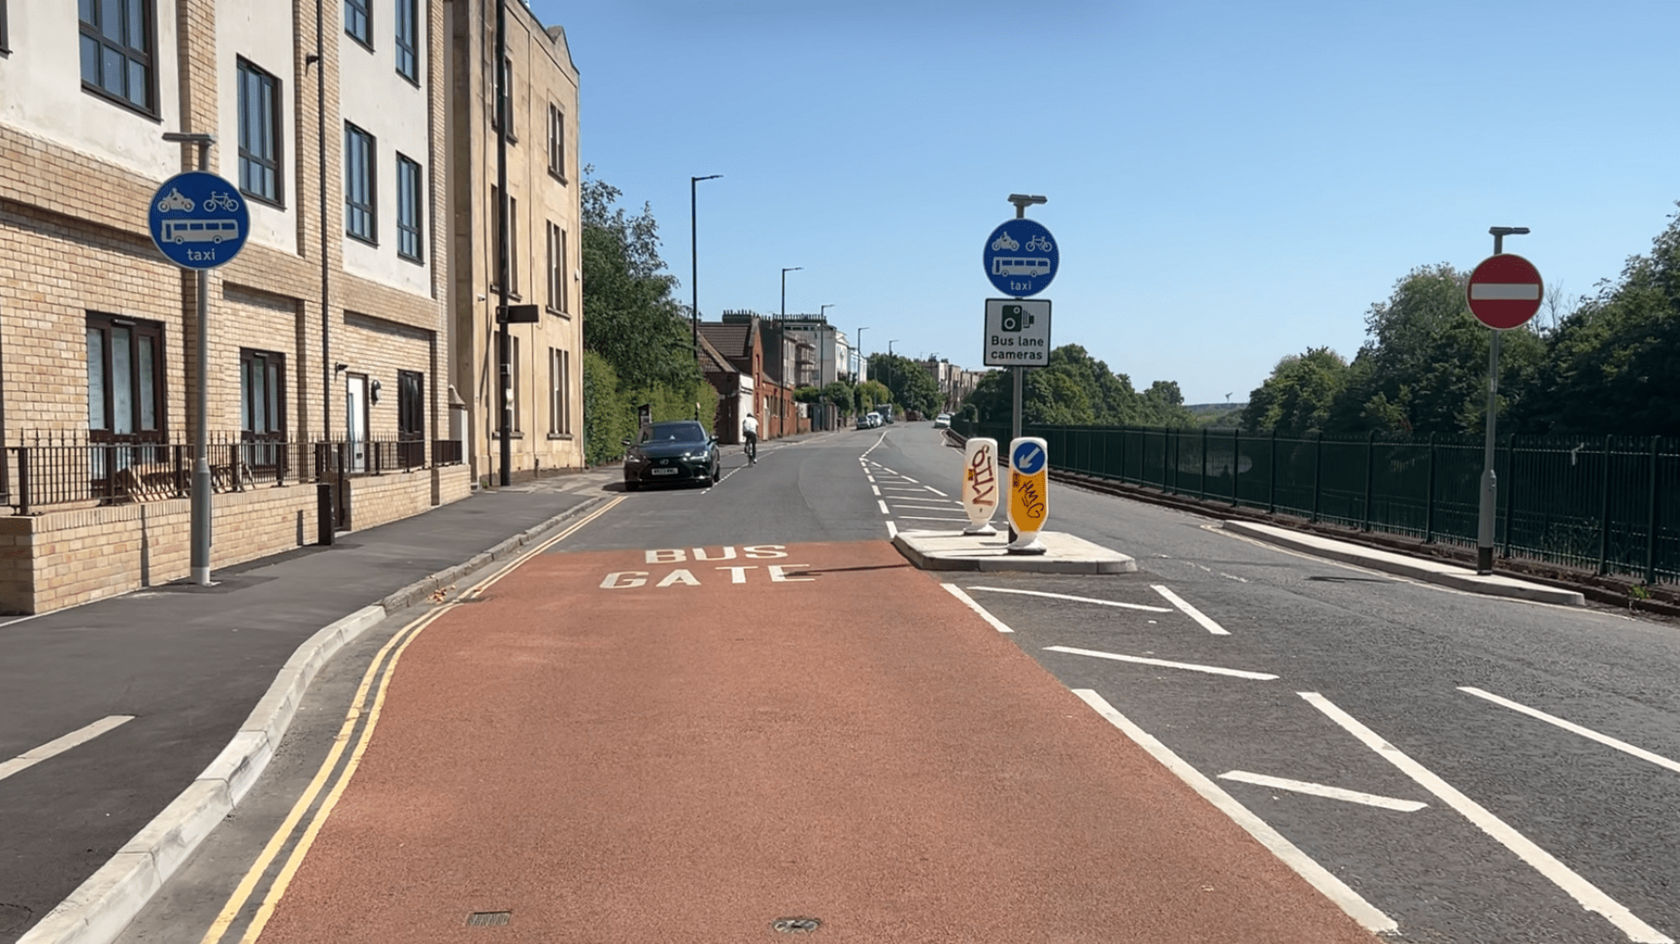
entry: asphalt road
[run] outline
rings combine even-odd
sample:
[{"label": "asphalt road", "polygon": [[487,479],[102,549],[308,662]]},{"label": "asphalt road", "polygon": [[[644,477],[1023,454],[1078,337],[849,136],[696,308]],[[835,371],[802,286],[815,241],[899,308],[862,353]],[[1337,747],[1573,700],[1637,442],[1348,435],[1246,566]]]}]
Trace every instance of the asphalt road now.
[{"label": "asphalt road", "polygon": [[[1052,484],[1049,526],[1137,557],[1138,573],[1112,576],[945,576],[1014,631],[1004,637],[1068,688],[1089,690],[1220,787],[1398,925],[1398,940],[1532,942],[1663,940],[1680,933],[1680,819],[1680,697],[1673,691],[1680,655],[1675,629],[1595,610],[1569,610],[1461,593],[1312,559],[1223,534],[1209,519]],[[637,492],[547,555],[636,553],[607,574],[555,568],[553,594],[644,581],[596,620],[684,619],[679,595],[694,581],[705,591],[693,598],[705,623],[760,617],[772,602],[711,595],[720,586],[769,578],[769,558],[747,558],[744,547],[885,541],[893,528],[957,528],[958,454],[923,422],[764,445],[756,468],[728,455],[723,483],[707,489]],[[371,650],[338,664],[311,698],[311,713],[241,812],[129,930],[124,942],[172,941],[203,932],[320,766]],[[894,577],[867,604],[889,614],[909,590]],[[863,570],[848,576],[848,595],[874,593]],[[915,594],[940,593],[939,581],[922,574]],[[259,893],[275,880],[272,869],[255,880]]]}]

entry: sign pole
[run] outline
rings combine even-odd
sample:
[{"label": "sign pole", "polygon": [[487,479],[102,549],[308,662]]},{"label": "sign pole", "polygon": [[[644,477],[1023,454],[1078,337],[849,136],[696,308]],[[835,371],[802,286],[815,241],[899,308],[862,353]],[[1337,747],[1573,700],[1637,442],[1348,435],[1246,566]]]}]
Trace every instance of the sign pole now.
[{"label": "sign pole", "polygon": [[[207,434],[208,385],[207,346],[207,311],[208,271],[200,268],[196,277],[196,360],[197,382],[194,439],[194,457],[190,515],[191,544],[190,561],[192,583],[208,587],[211,583],[210,547],[211,543],[211,475],[208,463]],[[199,140],[198,145],[198,170],[207,172],[210,141]]]},{"label": "sign pole", "polygon": [[[1503,330],[1520,325],[1531,317],[1543,295],[1538,273],[1524,260],[1513,256],[1496,265],[1504,272],[1504,262],[1520,262],[1533,276],[1519,275],[1520,282],[1509,281],[1513,275],[1486,276],[1486,284],[1478,285],[1486,266],[1503,255],[1502,241],[1505,235],[1528,234],[1528,227],[1494,227],[1489,230],[1494,239],[1494,256],[1477,267],[1470,277],[1467,293],[1472,312],[1490,328],[1488,396],[1485,423],[1484,465],[1479,496],[1477,548],[1477,571],[1481,576],[1493,573],[1493,553],[1495,545],[1497,477],[1495,472],[1497,393]],[[1494,306],[1513,304],[1520,310],[1514,312],[1494,310]]]}]

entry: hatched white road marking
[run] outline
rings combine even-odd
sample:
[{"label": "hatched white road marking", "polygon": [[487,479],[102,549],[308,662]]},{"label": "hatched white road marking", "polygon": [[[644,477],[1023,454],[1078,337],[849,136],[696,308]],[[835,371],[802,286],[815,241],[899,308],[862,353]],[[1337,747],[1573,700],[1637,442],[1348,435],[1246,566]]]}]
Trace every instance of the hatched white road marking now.
[{"label": "hatched white road marking", "polygon": [[1066,600],[1112,607],[1142,610],[1149,612],[1163,613],[1172,612],[1169,608],[1091,598],[1041,591],[1019,589],[971,586],[967,588],[970,592],[979,591],[1023,595]]},{"label": "hatched white road marking", "polygon": [[1048,646],[1045,650],[1125,662],[1173,668],[1197,672],[1257,680],[1276,680],[1278,675],[1197,664],[1177,662],[1145,657],[1132,656],[1064,646]]},{"label": "hatched white road marking", "polygon": [[1680,763],[1658,754],[1639,748],[1615,738],[1591,730],[1563,719],[1474,687],[1460,687],[1459,690],[1549,723],[1568,731],[1593,740],[1670,770],[1680,772]]},{"label": "hatched white road marking", "polygon": [[1274,788],[1404,812],[1411,812],[1427,807],[1425,802],[1398,799],[1335,787],[1247,772],[1233,770],[1220,775],[1219,778]]},{"label": "hatched white road marking", "polygon": [[884,500],[878,500],[878,504],[880,511],[883,515],[887,515],[891,513]]},{"label": "hatched white road marking", "polygon": [[942,498],[948,498],[948,494],[930,486],[924,486],[926,490],[938,495]]},{"label": "hatched white road marking", "polygon": [[133,716],[117,716],[106,717],[53,740],[0,764],[0,781],[34,765],[89,741],[135,718]]},{"label": "hatched white road marking", "polygon": [[895,539],[898,533],[896,525],[892,520],[888,520],[886,523],[889,535],[889,540]]},{"label": "hatched white road marking", "polygon": [[1229,635],[1228,631],[1206,616],[1166,587],[1161,585],[1151,585],[1153,589],[1180,610],[1186,614],[1212,634],[1221,635]]},{"label": "hatched white road marking", "polygon": [[1393,765],[1469,820],[1571,896],[1585,909],[1602,915],[1637,944],[1674,944],[1673,940],[1640,920],[1626,908],[1510,826],[1376,734],[1317,692],[1299,692],[1300,696]]},{"label": "hatched white road marking", "polygon": [[945,583],[941,586],[979,615],[988,623],[1001,633],[1013,633],[1014,630],[991,614],[954,584]]},{"label": "hatched white road marking", "polygon": [[1370,903],[1228,794],[1215,783],[1116,710],[1093,689],[1076,689],[1072,692],[1222,812],[1367,930],[1378,933],[1390,933],[1398,930],[1397,923]]},{"label": "hatched white road marking", "polygon": [[880,488],[872,484],[872,493],[877,497],[881,497],[882,494]]},{"label": "hatched white road marking", "polygon": [[969,520],[965,517],[959,518],[926,516],[902,515],[898,516],[907,520],[928,521],[939,521],[959,523],[965,523]]}]

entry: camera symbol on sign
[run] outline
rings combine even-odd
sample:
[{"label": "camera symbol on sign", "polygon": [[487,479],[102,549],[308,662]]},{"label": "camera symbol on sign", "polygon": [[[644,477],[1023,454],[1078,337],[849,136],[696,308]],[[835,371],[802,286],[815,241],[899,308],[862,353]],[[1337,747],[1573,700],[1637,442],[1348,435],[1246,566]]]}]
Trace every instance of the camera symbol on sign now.
[{"label": "camera symbol on sign", "polygon": [[1002,310],[1000,330],[1006,332],[1018,333],[1033,326],[1035,322],[1035,316],[1025,311],[1024,306],[1020,305],[1003,305]]}]

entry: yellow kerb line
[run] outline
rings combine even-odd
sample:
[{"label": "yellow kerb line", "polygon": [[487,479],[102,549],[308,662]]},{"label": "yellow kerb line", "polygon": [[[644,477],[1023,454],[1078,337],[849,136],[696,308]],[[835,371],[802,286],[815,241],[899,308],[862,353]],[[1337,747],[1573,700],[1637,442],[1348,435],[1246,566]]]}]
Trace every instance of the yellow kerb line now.
[{"label": "yellow kerb line", "polygon": [[[362,713],[361,705],[374,679],[378,676],[387,654],[397,646],[368,714],[368,721],[344,771],[289,857],[240,943],[254,942],[261,933],[319,831],[357,768],[373,730],[394,668],[403,651],[424,628],[458,605],[454,601],[411,622],[383,645],[360,682],[344,722],[323,765],[238,886],[200,943],[219,944],[250,898],[256,886],[320,792],[336,766]],[[541,544],[524,553],[462,595],[476,596],[532,557],[573,534],[627,499],[621,495]]]}]

